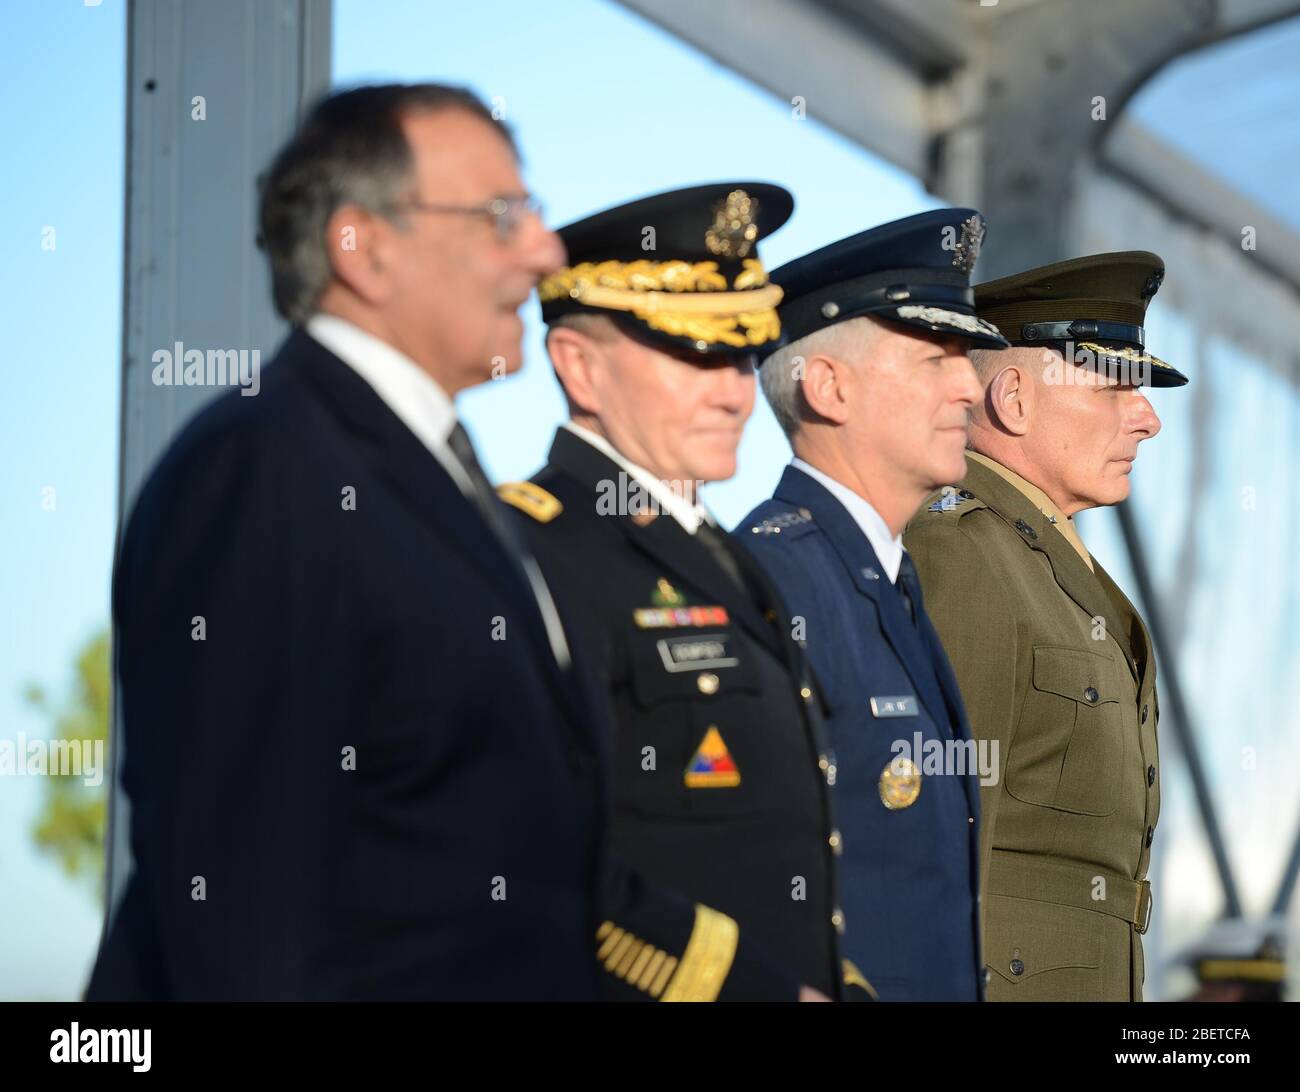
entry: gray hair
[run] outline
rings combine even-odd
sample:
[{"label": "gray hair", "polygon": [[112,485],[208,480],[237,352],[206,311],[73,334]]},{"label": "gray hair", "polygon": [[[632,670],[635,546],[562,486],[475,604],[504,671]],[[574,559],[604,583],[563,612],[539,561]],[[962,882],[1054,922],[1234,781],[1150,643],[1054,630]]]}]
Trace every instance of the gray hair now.
[{"label": "gray hair", "polygon": [[859,360],[883,331],[883,326],[869,316],[860,316],[825,327],[782,347],[764,361],[759,372],[761,389],[786,437],[792,440],[801,427],[806,404],[802,392],[803,364],[811,356],[824,355],[843,360]]},{"label": "gray hair", "polygon": [[312,314],[329,282],[331,270],[326,234],[327,223],[337,209],[351,203],[397,222],[396,208],[412,186],[412,156],[401,126],[405,115],[457,108],[478,116],[498,130],[517,154],[512,135],[469,90],[434,83],[369,85],[326,96],[315,105],[288,144],[283,147],[260,182],[259,244],[268,254],[275,307],[285,319],[299,326]]}]

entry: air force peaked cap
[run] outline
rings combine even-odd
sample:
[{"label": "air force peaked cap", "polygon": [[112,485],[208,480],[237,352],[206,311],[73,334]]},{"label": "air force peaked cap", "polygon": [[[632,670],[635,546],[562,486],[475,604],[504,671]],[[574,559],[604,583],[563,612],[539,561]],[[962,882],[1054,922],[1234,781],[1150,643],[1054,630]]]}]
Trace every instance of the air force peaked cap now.
[{"label": "air force peaked cap", "polygon": [[1004,348],[1008,344],[995,325],[976,316],[970,279],[985,233],[984,218],[975,210],[962,208],[934,210],[875,227],[822,248],[775,269],[771,279],[785,291],[779,314],[786,338],[792,342],[838,322],[866,315],[955,337],[986,347]]}]

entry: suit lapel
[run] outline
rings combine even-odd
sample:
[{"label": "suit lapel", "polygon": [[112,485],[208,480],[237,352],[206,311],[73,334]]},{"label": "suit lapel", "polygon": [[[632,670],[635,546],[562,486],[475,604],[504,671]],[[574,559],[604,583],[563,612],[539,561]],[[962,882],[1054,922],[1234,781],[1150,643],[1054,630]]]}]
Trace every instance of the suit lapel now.
[{"label": "suit lapel", "polygon": [[[753,595],[737,585],[721,567],[706,547],[695,539],[669,513],[660,513],[649,519],[622,512],[612,512],[607,516],[639,551],[647,555],[667,575],[705,597],[705,605],[721,605],[727,608],[729,616],[763,643],[778,653],[783,651],[772,624],[764,619]],[[591,494],[593,506],[600,495],[617,486],[623,469],[599,450],[566,429],[559,429],[548,457],[549,463],[576,481]],[[726,533],[719,533],[744,574],[750,570],[742,551],[732,546]],[[646,587],[647,605],[654,587]]]},{"label": "suit lapel", "polygon": [[920,631],[908,618],[896,589],[890,582],[867,537],[844,506],[818,482],[791,465],[786,469],[774,495],[778,501],[811,510],[815,521],[837,551],[857,591],[875,604],[881,632],[903,665],[917,692],[936,723],[941,723],[948,708]]},{"label": "suit lapel", "polygon": [[1113,635],[1131,665],[1133,656],[1128,631],[1122,624],[1115,602],[1104,586],[1099,575],[1090,570],[1072,546],[1035,505],[1011,483],[977,461],[967,458],[968,473],[962,484],[1009,524],[1029,547],[1044,554],[1048,559],[1058,586],[1091,618],[1103,618],[1108,634]]},{"label": "suit lapel", "polygon": [[536,599],[520,565],[440,463],[387,406],[369,384],[349,366],[302,331],[294,331],[283,352],[286,364],[297,369],[351,432],[364,442],[369,470],[387,482],[424,523],[517,606],[527,632],[549,670],[552,682],[568,703],[576,701],[574,689],[557,664]]}]

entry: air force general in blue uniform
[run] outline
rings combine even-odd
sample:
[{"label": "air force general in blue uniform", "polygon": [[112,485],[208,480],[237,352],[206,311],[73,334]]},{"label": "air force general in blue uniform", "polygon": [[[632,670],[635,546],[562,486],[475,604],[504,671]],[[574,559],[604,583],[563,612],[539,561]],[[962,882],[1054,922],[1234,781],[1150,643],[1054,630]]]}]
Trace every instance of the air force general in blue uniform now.
[{"label": "air force general in blue uniform", "polygon": [[[835,792],[843,846],[840,881],[846,924],[843,951],[883,1000],[978,1000],[983,994],[978,905],[978,775],[971,735],[956,679],[922,602],[920,586],[900,536],[862,493],[877,494],[868,478],[892,473],[888,456],[851,469],[829,458],[831,474],[796,456],[772,496],[741,521],[734,533],[766,569],[780,591],[815,671],[834,753]],[[929,381],[940,409],[959,424],[979,388],[966,355],[969,345],[1001,349],[1006,344],[994,327],[974,317],[968,278],[983,235],[983,221],[974,211],[948,208],[873,229],[794,261],[772,275],[786,293],[779,311],[788,347],[764,360],[763,388],[797,452],[818,461],[808,433],[829,424],[809,403],[806,373],[792,372],[782,407],[779,377],[767,371],[813,360],[817,353],[853,354],[851,341],[803,340],[846,319],[869,316],[886,332],[916,340],[903,351],[932,356],[928,362],[898,366],[929,368],[940,353],[955,378]],[[880,370],[849,393],[845,420],[860,430],[872,426],[884,383],[906,381]],[[960,458],[963,433],[950,431],[944,442]],[[896,524],[911,518],[913,492],[903,489],[906,500]],[[899,431],[898,445],[920,448],[915,432]],[[861,357],[884,348],[863,338],[856,349]],[[915,486],[915,505],[924,497],[923,482]],[[914,403],[909,386],[895,394]]]}]

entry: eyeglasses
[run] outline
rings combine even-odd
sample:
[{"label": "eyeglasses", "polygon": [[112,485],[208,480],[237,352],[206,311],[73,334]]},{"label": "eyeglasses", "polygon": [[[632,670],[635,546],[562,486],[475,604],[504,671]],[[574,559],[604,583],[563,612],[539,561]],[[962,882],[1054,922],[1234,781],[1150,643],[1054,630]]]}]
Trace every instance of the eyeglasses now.
[{"label": "eyeglasses", "polygon": [[433,203],[414,200],[395,206],[396,210],[407,209],[434,213],[482,216],[491,218],[496,237],[500,242],[509,242],[513,240],[523,220],[530,215],[542,219],[544,206],[532,195],[523,196],[496,197],[481,205],[463,206]]}]

